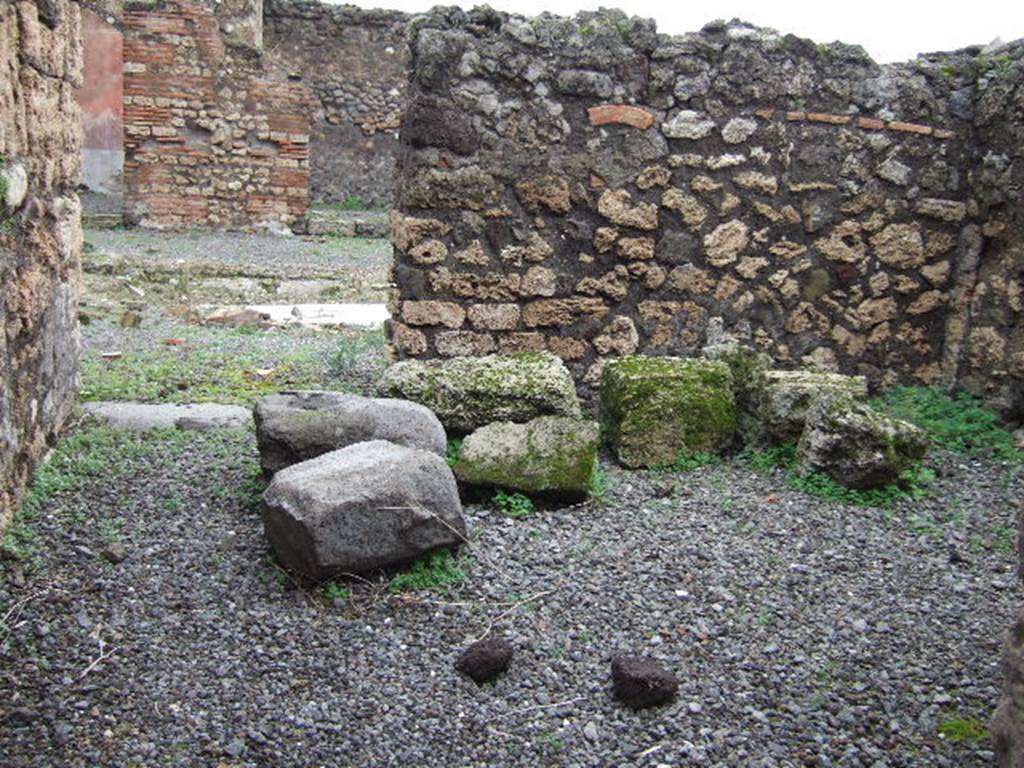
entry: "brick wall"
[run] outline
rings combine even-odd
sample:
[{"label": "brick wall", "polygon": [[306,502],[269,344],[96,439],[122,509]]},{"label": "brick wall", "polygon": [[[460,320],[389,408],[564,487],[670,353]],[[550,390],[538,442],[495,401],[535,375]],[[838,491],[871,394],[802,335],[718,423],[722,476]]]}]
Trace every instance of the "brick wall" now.
[{"label": "brick wall", "polygon": [[[1019,173],[1002,116],[987,138],[975,123],[976,96],[987,88],[997,90],[1005,114],[1019,108],[1020,48],[1012,48],[999,70],[1004,83],[994,83],[979,50],[932,56],[905,65],[877,66],[858,47],[826,46],[737,23],[710,25],[698,33],[672,38],[656,34],[653,23],[611,12],[525,19],[482,9],[465,14],[436,10],[417,22],[410,40],[410,81],[392,231],[396,249],[390,335],[399,356],[429,357],[545,348],[564,358],[586,395],[592,391],[608,358],[633,353],[688,355],[722,336],[733,336],[764,350],[784,366],[810,365],[865,374],[874,383],[964,384],[1018,420],[1022,416],[1020,334],[1021,260],[995,242],[1003,220],[1020,222],[1012,181],[985,180],[985,164],[1005,164],[1003,176]],[[991,158],[988,146],[998,139],[1004,161]]]},{"label": "brick wall", "polygon": [[370,205],[390,205],[406,81],[403,53],[408,15],[395,11],[365,10],[350,6],[329,5],[309,0],[265,0],[264,40],[267,57],[279,80],[293,78],[309,86],[315,96],[311,140],[311,195],[316,202],[343,201],[351,195]]},{"label": "brick wall", "polygon": [[76,313],[81,244],[80,211],[75,189],[80,175],[81,132],[79,113],[72,91],[81,83],[80,5],[69,0],[21,1],[0,4],[0,176],[7,201],[0,199],[0,481],[0,530],[8,523],[33,466],[52,444],[73,402],[78,352]]},{"label": "brick wall", "polygon": [[127,4],[124,16],[125,215],[129,222],[146,226],[186,227],[193,226],[245,229],[276,222],[290,225],[303,219],[308,208],[309,162],[309,93],[300,84],[274,81],[266,75],[260,50],[248,44],[259,24],[238,16],[253,0],[223,6],[229,17],[220,17],[210,6],[180,0],[162,0],[154,4]]}]

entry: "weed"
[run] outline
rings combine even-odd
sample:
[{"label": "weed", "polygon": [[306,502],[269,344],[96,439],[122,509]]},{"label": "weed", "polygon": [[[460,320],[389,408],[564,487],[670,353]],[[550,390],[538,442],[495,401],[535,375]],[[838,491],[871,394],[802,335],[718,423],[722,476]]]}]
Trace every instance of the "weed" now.
[{"label": "weed", "polygon": [[930,520],[920,516],[911,516],[908,521],[910,530],[916,535],[928,538],[937,541],[943,538],[944,532],[942,528]]},{"label": "weed", "polygon": [[894,417],[908,421],[926,430],[930,435],[934,444],[953,451],[975,455],[989,456],[995,459],[1022,462],[1022,452],[1016,448],[1012,434],[1000,426],[998,416],[983,406],[979,398],[965,392],[951,396],[939,387],[922,387],[898,386],[890,389],[872,403],[878,409]]},{"label": "weed", "polygon": [[321,586],[319,590],[322,596],[329,600],[340,600],[344,601],[348,599],[350,595],[350,591],[346,585],[340,582],[334,581],[329,581]]},{"label": "weed", "polygon": [[507,517],[515,519],[525,517],[534,511],[534,505],[531,499],[527,496],[521,493],[517,492],[509,494],[499,490],[494,493],[492,501],[497,510]]},{"label": "weed", "polygon": [[804,473],[790,472],[787,477],[787,485],[791,488],[821,499],[865,507],[888,508],[900,501],[917,500],[924,497],[935,478],[934,471],[919,465],[906,471],[901,477],[901,485],[892,485],[871,489],[852,489],[840,484],[826,474],[819,472]]},{"label": "weed", "polygon": [[990,735],[986,726],[982,721],[975,717],[962,715],[954,711],[950,711],[943,714],[940,718],[937,730],[940,736],[952,743],[957,744],[976,747],[986,744],[990,739]]},{"label": "weed", "polygon": [[756,471],[766,473],[776,469],[793,469],[797,464],[797,451],[795,443],[786,443],[777,446],[773,446],[760,450],[748,450],[741,454],[747,466]]},{"label": "weed", "polygon": [[463,581],[466,576],[461,558],[447,550],[440,550],[417,560],[409,569],[397,574],[392,578],[388,588],[390,592],[395,593],[407,591],[428,590],[441,591],[445,588]]},{"label": "weed", "polygon": [[722,460],[718,455],[699,451],[695,452],[684,449],[679,452],[673,460],[655,465],[652,469],[657,472],[685,473],[694,471],[702,467],[720,464]]},{"label": "weed", "polygon": [[359,196],[349,194],[344,200],[340,202],[339,207],[341,210],[352,211],[362,211],[367,209],[367,206]]},{"label": "weed", "polygon": [[374,329],[364,331],[343,339],[329,364],[330,375],[350,388],[357,388],[360,383],[374,380],[387,368],[386,339],[382,330]]},{"label": "weed", "polygon": [[1015,550],[1017,534],[1017,530],[1009,525],[993,525],[990,531],[993,549],[1000,552],[1007,553],[1011,553]]},{"label": "weed", "polygon": [[555,733],[549,732],[543,735],[543,739],[550,748],[557,751],[563,750],[565,747],[565,742]]},{"label": "weed", "polygon": [[456,438],[448,439],[446,450],[446,460],[449,466],[454,467],[458,460],[459,454],[461,450],[462,443],[462,439]]},{"label": "weed", "polygon": [[590,498],[599,503],[603,503],[606,499],[607,489],[607,477],[605,472],[598,462],[595,462],[588,486],[588,493]]},{"label": "weed", "polygon": [[762,627],[766,627],[770,625],[772,621],[772,616],[766,607],[762,607],[756,618],[756,624]]}]

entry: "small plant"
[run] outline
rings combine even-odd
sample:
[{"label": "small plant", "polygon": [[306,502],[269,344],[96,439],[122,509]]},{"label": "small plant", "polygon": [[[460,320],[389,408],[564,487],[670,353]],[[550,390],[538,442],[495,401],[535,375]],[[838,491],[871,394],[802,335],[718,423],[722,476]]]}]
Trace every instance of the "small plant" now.
[{"label": "small plant", "polygon": [[492,501],[497,510],[507,517],[515,519],[527,516],[534,511],[534,505],[531,499],[527,496],[521,493],[517,492],[509,494],[499,490],[494,493]]},{"label": "small plant", "polygon": [[447,550],[440,550],[417,560],[409,569],[395,575],[392,579],[388,588],[391,593],[397,593],[407,591],[428,590],[441,591],[445,588],[463,581],[466,576],[461,558]]},{"label": "small plant", "polygon": [[786,443],[776,446],[771,446],[761,450],[749,450],[743,453],[743,458],[748,466],[755,471],[766,473],[776,469],[791,469],[797,465],[797,451],[795,443]]},{"label": "small plant", "polygon": [[986,744],[990,739],[990,735],[986,726],[982,721],[975,717],[961,715],[956,712],[947,712],[940,717],[937,731],[940,736],[952,743],[974,747]]},{"label": "small plant", "polygon": [[339,207],[343,210],[348,211],[362,211],[367,209],[367,206],[359,196],[350,194],[341,202]]},{"label": "small plant", "polygon": [[330,581],[320,586],[319,590],[322,596],[331,601],[338,600],[344,601],[349,598],[350,592],[347,586],[343,583],[335,581]]},{"label": "small plant", "polygon": [[605,471],[596,461],[588,484],[588,494],[591,499],[599,503],[605,502],[607,491],[607,477]]},{"label": "small plant", "polygon": [[453,438],[448,440],[446,450],[446,460],[449,466],[454,467],[457,462],[463,441],[458,438]]},{"label": "small plant", "polygon": [[1016,448],[1012,434],[1000,426],[998,416],[984,407],[979,398],[965,392],[951,396],[939,387],[921,387],[899,386],[891,388],[873,402],[874,407],[892,416],[912,423],[928,432],[934,444],[952,451],[1018,462],[1022,461],[1022,452]]},{"label": "small plant", "polygon": [[901,485],[891,485],[880,488],[866,489],[852,489],[840,484],[826,474],[819,472],[804,473],[790,472],[787,478],[787,484],[794,489],[822,499],[859,506],[879,508],[887,508],[899,501],[916,500],[924,497],[935,478],[934,471],[918,465],[905,472],[901,478]]},{"label": "small plant", "polygon": [[1017,530],[1009,525],[996,525],[991,528],[991,537],[993,548],[997,551],[1005,553],[1011,553],[1016,549]]},{"label": "small plant", "polygon": [[699,451],[691,451],[684,449],[679,452],[673,460],[655,465],[652,469],[657,472],[687,473],[706,466],[721,464],[721,457],[715,454]]}]

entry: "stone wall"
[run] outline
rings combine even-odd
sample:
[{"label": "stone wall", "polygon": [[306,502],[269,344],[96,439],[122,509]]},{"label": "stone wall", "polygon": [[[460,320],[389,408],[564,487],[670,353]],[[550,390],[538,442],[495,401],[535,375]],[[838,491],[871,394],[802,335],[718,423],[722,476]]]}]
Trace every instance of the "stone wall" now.
[{"label": "stone wall", "polygon": [[262,39],[262,9],[257,0],[237,0],[211,5],[183,0],[126,3],[124,18],[125,219],[130,223],[151,226],[204,226],[245,229],[272,223],[290,225],[303,219],[308,207],[309,165],[309,93],[301,84],[275,81],[267,75],[259,45]]},{"label": "stone wall", "polygon": [[311,141],[311,195],[315,202],[343,201],[352,196],[371,206],[390,206],[406,80],[403,54],[408,15],[396,11],[364,10],[351,6],[332,6],[309,0],[266,0],[264,8],[264,40],[266,53],[279,79],[305,82],[315,95]]},{"label": "stone wall", "polygon": [[[685,355],[726,334],[748,341],[786,366],[811,365],[866,374],[874,383],[965,384],[1020,418],[1017,360],[1021,266],[996,237],[1020,219],[1011,181],[988,180],[985,168],[994,164],[1012,177],[1015,134],[996,116],[987,130],[980,107],[994,88],[1004,102],[1019,92],[994,83],[983,89],[981,71],[995,58],[975,50],[925,57],[901,66],[876,66],[859,47],[821,45],[736,23],[712,25],[682,38],[658,35],[652,23],[613,12],[527,19],[492,12],[438,9],[415,21],[410,36],[410,80],[393,226],[396,255],[390,334],[399,357],[426,357],[546,348],[565,359],[585,393],[595,385],[607,358],[635,352]],[[999,66],[1002,79],[1022,81],[1015,47]]]},{"label": "stone wall", "polygon": [[73,402],[78,352],[76,309],[81,241],[80,212],[75,190],[80,173],[81,133],[79,113],[72,91],[81,84],[80,6],[71,0],[23,1],[0,3],[0,312],[0,527],[8,523],[33,466],[54,440]]}]

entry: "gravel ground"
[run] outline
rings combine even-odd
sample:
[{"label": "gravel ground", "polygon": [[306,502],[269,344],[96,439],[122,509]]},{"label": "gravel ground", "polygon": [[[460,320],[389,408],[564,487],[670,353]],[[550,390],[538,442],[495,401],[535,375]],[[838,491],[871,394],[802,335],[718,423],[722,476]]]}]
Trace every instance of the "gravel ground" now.
[{"label": "gravel ground", "polygon": [[[35,556],[1,564],[0,603],[10,606],[0,647],[0,752],[4,766],[664,766],[947,766],[990,766],[988,746],[952,743],[937,734],[943,717],[983,723],[997,700],[999,641],[1021,601],[1008,534],[1023,490],[1020,478],[984,461],[939,455],[942,472],[932,498],[882,511],[830,504],[787,489],[780,476],[762,476],[735,462],[680,476],[673,490],[663,475],[612,470],[605,503],[541,512],[514,521],[480,505],[466,508],[472,540],[466,582],[444,594],[388,595],[381,578],[354,584],[348,601],[332,601],[295,585],[273,565],[255,506],[256,458],[251,433],[121,435],[93,428],[80,431],[48,469],[50,495],[29,527],[39,542]],[[609,659],[616,652],[652,653],[680,675],[677,703],[637,714],[619,707],[610,697]],[[451,668],[462,647],[489,631],[507,636],[518,650],[510,671],[493,686],[478,688]],[[97,554],[114,541],[124,545],[128,557],[113,566]]]}]

